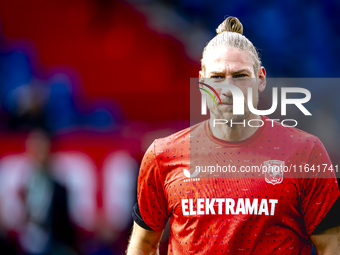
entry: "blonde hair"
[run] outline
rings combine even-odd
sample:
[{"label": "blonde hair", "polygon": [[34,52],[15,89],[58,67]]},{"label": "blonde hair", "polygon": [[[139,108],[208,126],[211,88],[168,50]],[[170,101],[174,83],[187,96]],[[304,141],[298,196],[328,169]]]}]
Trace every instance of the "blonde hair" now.
[{"label": "blonde hair", "polygon": [[204,74],[205,72],[205,68],[204,59],[210,49],[221,47],[232,47],[244,51],[248,51],[253,59],[254,65],[254,69],[255,75],[260,67],[261,63],[259,55],[256,49],[252,43],[243,35],[243,27],[241,22],[235,17],[228,17],[220,24],[216,30],[217,35],[212,39],[209,42],[204,49],[202,55],[201,64],[201,68]]}]

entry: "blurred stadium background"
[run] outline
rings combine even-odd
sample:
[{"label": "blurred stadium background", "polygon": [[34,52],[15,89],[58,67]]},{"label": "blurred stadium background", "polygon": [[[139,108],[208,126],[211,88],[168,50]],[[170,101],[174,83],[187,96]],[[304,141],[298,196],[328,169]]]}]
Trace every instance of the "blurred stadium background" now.
[{"label": "blurred stadium background", "polygon": [[[34,192],[29,191],[30,174],[35,172],[32,162],[39,162],[32,154],[46,150],[43,136],[36,136],[30,146],[31,131],[39,128],[47,131],[51,142],[48,169],[54,179],[67,188],[67,209],[72,230],[60,229],[71,234],[67,245],[57,244],[53,254],[124,254],[132,223],[131,208],[134,203],[138,167],[144,152],[153,139],[164,136],[189,126],[189,79],[198,76],[202,49],[215,34],[215,29],[227,15],[239,17],[244,26],[244,33],[258,48],[269,77],[312,78],[335,78],[340,76],[339,60],[340,56],[340,4],[335,1],[259,1],[251,3],[247,1],[187,0],[123,0],[119,1],[103,0],[1,0],[0,5],[0,238],[1,254],[43,254],[43,249],[51,245],[51,227],[34,219],[33,208],[39,207],[39,202],[32,202],[33,206],[27,202]],[[313,107],[322,121],[305,124],[298,127],[320,136],[334,162],[339,160],[339,102],[325,108]],[[314,82],[313,87],[317,97],[335,101],[340,91],[340,86],[325,89]],[[165,240],[161,247],[162,254],[167,253]],[[327,132],[323,123],[329,123]],[[43,187],[38,193],[45,193]]]}]

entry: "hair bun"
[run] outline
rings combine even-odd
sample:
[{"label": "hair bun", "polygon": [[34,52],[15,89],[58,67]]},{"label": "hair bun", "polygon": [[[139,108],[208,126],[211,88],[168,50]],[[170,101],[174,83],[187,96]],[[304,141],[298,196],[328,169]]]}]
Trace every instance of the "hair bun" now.
[{"label": "hair bun", "polygon": [[241,22],[235,17],[231,17],[226,18],[218,27],[216,30],[217,34],[219,34],[225,32],[233,32],[241,34],[243,34],[243,26]]}]

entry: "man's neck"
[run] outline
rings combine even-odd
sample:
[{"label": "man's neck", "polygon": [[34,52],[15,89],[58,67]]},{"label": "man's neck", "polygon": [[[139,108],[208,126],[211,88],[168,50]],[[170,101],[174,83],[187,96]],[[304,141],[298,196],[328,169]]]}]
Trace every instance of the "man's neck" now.
[{"label": "man's neck", "polygon": [[[215,124],[215,128],[214,125],[214,117],[210,118],[209,123],[209,127],[213,135],[218,138],[223,140],[230,141],[241,141],[246,139],[250,137],[257,131],[258,127],[253,127],[248,125],[248,121],[252,119],[256,119],[261,120],[261,117],[257,115],[251,113],[247,118],[242,121],[235,122],[231,126],[231,124],[230,120],[227,124]],[[260,125],[257,123],[252,123],[252,125]]]}]

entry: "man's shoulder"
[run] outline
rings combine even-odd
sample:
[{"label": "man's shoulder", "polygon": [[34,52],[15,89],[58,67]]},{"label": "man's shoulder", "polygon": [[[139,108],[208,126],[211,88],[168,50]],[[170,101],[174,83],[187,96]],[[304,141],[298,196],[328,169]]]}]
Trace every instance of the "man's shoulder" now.
[{"label": "man's shoulder", "polygon": [[308,142],[313,143],[320,139],[316,136],[300,129],[295,127],[288,126],[287,124],[283,124],[279,122],[270,120],[270,123],[267,123],[266,131],[265,132],[272,135],[276,135],[276,137],[279,137],[290,144],[295,142],[299,143],[304,142]]},{"label": "man's shoulder", "polygon": [[[163,170],[162,166],[167,165],[174,164],[180,162],[181,163],[190,161],[190,136],[194,133],[200,132],[204,132],[204,121],[193,126],[184,129],[165,137],[156,139],[153,142],[149,147],[144,156],[142,165],[155,165],[156,161],[160,169],[162,169],[161,174],[162,175],[169,173],[166,166]],[[140,172],[143,173],[143,170]]]}]

